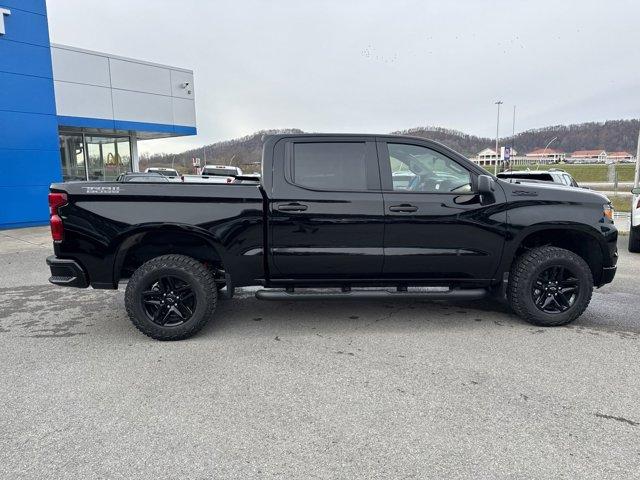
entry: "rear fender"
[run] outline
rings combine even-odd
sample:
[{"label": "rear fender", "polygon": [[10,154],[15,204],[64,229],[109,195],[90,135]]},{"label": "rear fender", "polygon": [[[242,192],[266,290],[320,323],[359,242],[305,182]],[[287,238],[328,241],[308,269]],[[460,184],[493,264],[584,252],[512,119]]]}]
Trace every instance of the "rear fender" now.
[{"label": "rear fender", "polygon": [[226,252],[221,243],[206,230],[191,225],[158,223],[160,224],[150,224],[138,225],[134,228],[125,232],[113,239],[112,243],[116,252],[113,267],[114,283],[116,286],[120,279],[125,260],[132,248],[147,240],[150,236],[168,233],[176,233],[198,239],[205,245],[210,248],[214,254],[218,257],[223,265],[227,268],[230,262]]}]

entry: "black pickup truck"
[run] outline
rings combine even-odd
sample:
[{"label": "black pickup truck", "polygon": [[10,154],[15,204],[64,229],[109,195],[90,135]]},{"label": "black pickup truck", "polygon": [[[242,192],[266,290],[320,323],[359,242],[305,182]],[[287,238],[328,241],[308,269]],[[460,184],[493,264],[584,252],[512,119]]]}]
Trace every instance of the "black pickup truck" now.
[{"label": "black pickup truck", "polygon": [[53,184],[49,196],[55,256],[48,258],[52,284],[114,290],[126,279],[125,305],[132,322],[141,332],[160,340],[184,339],[199,331],[213,315],[219,296],[231,296],[236,286],[263,286],[255,295],[264,300],[285,299],[373,297],[459,299],[506,296],[514,312],[531,323],[547,326],[564,325],[581,315],[588,305],[594,288],[612,281],[616,271],[617,237],[611,205],[605,196],[582,189],[544,184],[508,183],[496,178],[461,155],[440,144],[420,138],[370,135],[276,135],[265,138],[261,179],[249,178],[231,184],[214,184],[85,182]]}]

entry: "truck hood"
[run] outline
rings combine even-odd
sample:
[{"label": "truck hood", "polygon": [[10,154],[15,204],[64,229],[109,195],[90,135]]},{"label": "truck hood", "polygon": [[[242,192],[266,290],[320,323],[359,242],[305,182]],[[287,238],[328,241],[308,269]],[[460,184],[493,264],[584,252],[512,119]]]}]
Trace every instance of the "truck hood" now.
[{"label": "truck hood", "polygon": [[606,195],[595,191],[583,188],[568,186],[552,183],[527,183],[526,180],[519,183],[512,183],[496,179],[506,193],[508,197],[516,198],[529,197],[537,197],[541,199],[562,200],[566,201],[590,203],[599,203],[604,204],[610,201]]}]

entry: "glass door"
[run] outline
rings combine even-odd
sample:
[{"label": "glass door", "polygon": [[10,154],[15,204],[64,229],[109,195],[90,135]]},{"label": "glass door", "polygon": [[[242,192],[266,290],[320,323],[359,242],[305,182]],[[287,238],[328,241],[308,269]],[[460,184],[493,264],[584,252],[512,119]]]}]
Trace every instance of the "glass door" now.
[{"label": "glass door", "polygon": [[117,137],[85,136],[88,155],[88,180],[114,181],[121,173],[131,171],[131,160],[130,141],[128,137]]}]

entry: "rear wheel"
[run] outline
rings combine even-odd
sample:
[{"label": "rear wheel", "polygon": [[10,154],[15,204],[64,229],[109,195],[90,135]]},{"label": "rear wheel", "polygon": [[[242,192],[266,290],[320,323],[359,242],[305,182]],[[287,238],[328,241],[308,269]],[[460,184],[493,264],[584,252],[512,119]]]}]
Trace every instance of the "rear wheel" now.
[{"label": "rear wheel", "polygon": [[635,253],[640,253],[640,226],[635,227],[631,227],[629,236],[629,240],[628,251]]},{"label": "rear wheel", "polygon": [[217,291],[213,275],[206,267],[193,258],[182,255],[165,255],[148,261],[135,271],[127,286],[125,294],[125,303],[128,314],[132,322],[140,331],[154,339],[163,340],[178,340],[187,338],[198,332],[210,319],[215,309],[217,298]]},{"label": "rear wheel", "polygon": [[546,246],[530,250],[516,259],[511,271],[508,286],[508,300],[514,312],[530,323],[543,326],[558,326],[567,324],[579,317],[587,307],[591,298],[593,287],[593,279],[589,266],[581,257],[570,251],[555,247]]}]

